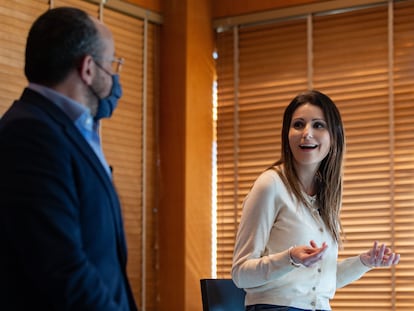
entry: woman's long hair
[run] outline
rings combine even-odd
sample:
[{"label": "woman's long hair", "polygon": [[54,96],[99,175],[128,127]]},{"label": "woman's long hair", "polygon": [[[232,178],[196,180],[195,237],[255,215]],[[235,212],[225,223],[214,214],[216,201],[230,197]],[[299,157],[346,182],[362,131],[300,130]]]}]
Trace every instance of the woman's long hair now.
[{"label": "woman's long hair", "polygon": [[331,141],[330,149],[327,155],[321,162],[316,175],[317,189],[316,197],[319,205],[319,212],[323,220],[334,238],[341,247],[342,241],[341,236],[342,228],[340,220],[340,211],[342,203],[342,193],[343,183],[342,176],[343,160],[345,148],[345,140],[343,124],[340,113],[333,101],[326,95],[316,90],[312,90],[298,95],[291,102],[285,110],[284,114],[281,138],[282,142],[281,151],[281,158],[276,162],[272,166],[278,173],[287,186],[298,200],[309,206],[308,200],[304,197],[298,176],[294,166],[294,158],[289,143],[289,131],[291,126],[292,116],[298,107],[308,103],[318,107],[322,110],[326,121]]}]

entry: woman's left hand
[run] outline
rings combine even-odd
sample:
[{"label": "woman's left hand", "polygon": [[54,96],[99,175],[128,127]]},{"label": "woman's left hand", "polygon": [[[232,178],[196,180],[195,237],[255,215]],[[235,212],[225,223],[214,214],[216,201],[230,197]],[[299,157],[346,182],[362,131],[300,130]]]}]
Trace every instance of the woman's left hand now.
[{"label": "woman's left hand", "polygon": [[372,267],[387,267],[398,264],[400,258],[400,254],[393,253],[391,249],[385,246],[385,244],[381,244],[381,246],[379,246],[377,241],[375,241],[373,247],[368,252],[360,254],[360,259],[365,266]]}]

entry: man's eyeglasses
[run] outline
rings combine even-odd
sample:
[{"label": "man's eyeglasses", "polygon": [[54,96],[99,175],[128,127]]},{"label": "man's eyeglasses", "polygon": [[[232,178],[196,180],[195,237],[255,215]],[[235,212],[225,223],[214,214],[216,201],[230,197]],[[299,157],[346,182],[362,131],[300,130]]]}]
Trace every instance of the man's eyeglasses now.
[{"label": "man's eyeglasses", "polygon": [[110,75],[120,73],[120,72],[124,63],[124,59],[123,58],[115,57],[107,61],[111,62],[112,69],[112,73],[111,73],[102,66],[101,63],[100,63],[94,59],[94,61],[98,67],[102,69],[105,72]]},{"label": "man's eyeglasses", "polygon": [[111,60],[112,68],[113,72],[116,73],[120,73],[122,68],[122,66],[124,63],[124,58],[116,57],[115,57]]}]

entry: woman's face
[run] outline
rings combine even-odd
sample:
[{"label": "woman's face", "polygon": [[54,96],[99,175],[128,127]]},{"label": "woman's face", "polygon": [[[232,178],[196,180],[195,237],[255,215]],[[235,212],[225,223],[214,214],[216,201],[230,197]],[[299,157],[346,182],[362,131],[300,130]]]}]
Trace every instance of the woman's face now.
[{"label": "woman's face", "polygon": [[322,109],[317,106],[307,103],[300,106],[293,113],[289,131],[289,145],[293,155],[295,164],[301,166],[310,166],[315,169],[318,168],[322,160],[326,157],[329,152],[331,144],[330,136]]}]

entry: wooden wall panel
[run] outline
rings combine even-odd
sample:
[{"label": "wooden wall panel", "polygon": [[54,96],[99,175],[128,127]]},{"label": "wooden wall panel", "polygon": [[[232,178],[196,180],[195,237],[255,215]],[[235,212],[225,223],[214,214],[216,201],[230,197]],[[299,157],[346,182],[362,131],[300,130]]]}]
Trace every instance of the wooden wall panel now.
[{"label": "wooden wall panel", "polygon": [[276,1],[272,0],[259,0],[261,1],[253,0],[211,0],[213,8],[212,16],[213,14],[213,19],[240,15],[260,12],[268,10],[272,10],[279,9],[301,5],[324,2],[320,0],[280,0]]},{"label": "wooden wall panel", "polygon": [[214,74],[213,49],[213,29],[211,23],[211,0],[164,0],[164,23],[161,29],[161,69],[160,128],[160,191],[159,195],[160,277],[159,281],[160,291],[160,311],[168,310],[197,311],[202,310],[199,279],[211,276],[211,212],[212,132],[212,87]]},{"label": "wooden wall panel", "polygon": [[159,13],[161,12],[161,1],[163,0],[122,0],[123,2],[127,2],[138,6],[142,8],[146,9]]},{"label": "wooden wall panel", "polygon": [[[279,9],[293,6],[309,4],[327,1],[330,0],[280,0],[276,1],[272,0],[259,0],[261,1],[253,0],[209,0],[212,7],[212,19],[219,18],[259,12],[269,10]],[[168,4],[163,2],[169,0],[119,0],[121,1],[133,4],[146,9],[162,14],[164,6],[168,7]],[[194,4],[198,1],[195,0]]]}]

